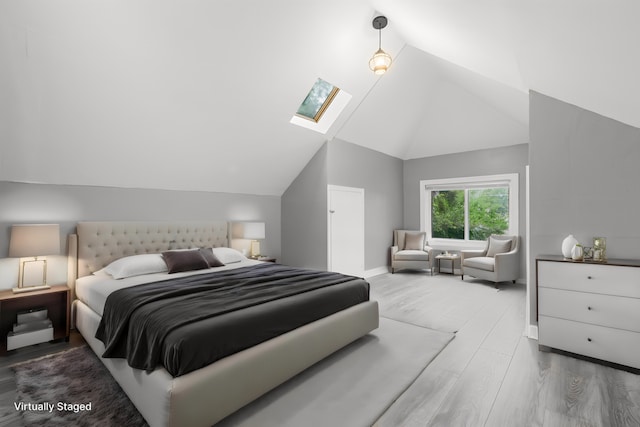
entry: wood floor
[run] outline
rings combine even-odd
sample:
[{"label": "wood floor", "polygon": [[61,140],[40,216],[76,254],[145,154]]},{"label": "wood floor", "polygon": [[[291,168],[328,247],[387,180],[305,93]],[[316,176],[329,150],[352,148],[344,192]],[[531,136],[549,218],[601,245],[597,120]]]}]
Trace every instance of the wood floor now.
[{"label": "wood floor", "polygon": [[521,427],[527,426],[566,427],[577,426],[586,427],[640,426],[640,376],[589,362],[554,353],[538,352],[537,341],[524,337],[525,289],[523,285],[504,284],[497,290],[489,283],[470,279],[460,280],[459,276],[436,275],[432,277],[421,274],[399,272],[393,275],[387,274],[368,279],[372,286],[372,298],[379,301],[382,315],[431,327],[457,330],[456,337],[423,372],[412,385],[386,412],[376,423],[376,427],[419,426],[454,426]]},{"label": "wood floor", "polygon": [[[369,279],[372,299],[379,300],[381,315],[434,329],[456,332],[456,337],[436,358],[376,423],[376,427],[421,426],[554,427],[591,427],[640,426],[640,376],[558,354],[538,352],[537,342],[523,336],[524,326],[525,290],[523,285],[504,284],[499,291],[490,283],[446,275],[427,276],[423,273],[399,272],[393,275],[386,274]],[[20,427],[22,422],[13,408],[16,386],[9,365],[83,344],[82,338],[75,332],[69,343],[42,344],[14,351],[9,356],[0,358],[0,426]]]}]

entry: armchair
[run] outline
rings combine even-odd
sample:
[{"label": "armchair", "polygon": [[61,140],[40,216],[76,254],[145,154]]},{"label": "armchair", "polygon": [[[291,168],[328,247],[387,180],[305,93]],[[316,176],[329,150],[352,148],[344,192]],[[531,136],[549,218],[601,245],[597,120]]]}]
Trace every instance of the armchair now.
[{"label": "armchair", "polygon": [[395,273],[396,270],[403,269],[429,269],[431,274],[433,274],[433,266],[434,262],[433,249],[426,244],[426,232],[403,230],[394,230],[393,246],[391,248],[391,272]]},{"label": "armchair", "polygon": [[508,281],[515,283],[518,278],[519,272],[519,236],[511,235],[490,235],[487,247],[482,250],[465,250],[461,251],[461,276],[463,280],[465,275],[471,276],[496,283]]}]

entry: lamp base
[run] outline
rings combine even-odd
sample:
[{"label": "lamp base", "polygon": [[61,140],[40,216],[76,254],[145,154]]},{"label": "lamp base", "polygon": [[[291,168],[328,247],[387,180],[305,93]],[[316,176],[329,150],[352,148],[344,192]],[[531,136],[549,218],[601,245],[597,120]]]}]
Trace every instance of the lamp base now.
[{"label": "lamp base", "polygon": [[256,240],[254,240],[251,242],[251,246],[250,253],[251,258],[256,258],[260,256],[260,242]]},{"label": "lamp base", "polygon": [[38,285],[34,286],[18,287],[12,289],[13,293],[21,293],[34,291],[39,290],[49,289],[51,287],[48,285]]}]

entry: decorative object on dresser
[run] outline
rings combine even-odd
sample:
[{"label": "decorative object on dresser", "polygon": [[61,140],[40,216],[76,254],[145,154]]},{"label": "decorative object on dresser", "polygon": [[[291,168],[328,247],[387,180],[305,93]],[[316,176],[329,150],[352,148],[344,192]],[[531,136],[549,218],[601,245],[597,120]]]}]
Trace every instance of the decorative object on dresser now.
[{"label": "decorative object on dresser", "polygon": [[[46,258],[41,259],[38,257],[43,257],[47,255],[58,255],[60,252],[60,233],[58,224],[18,224],[12,226],[9,250],[9,257],[18,258],[34,258],[31,260],[22,260],[20,263],[18,287],[13,288],[13,292],[26,292],[50,288],[47,284],[47,262]],[[27,264],[31,264],[31,268],[26,268]]]},{"label": "decorative object on dresser", "polygon": [[593,237],[593,261],[606,261],[606,238],[602,237]]},{"label": "decorative object on dresser", "polygon": [[577,239],[571,234],[570,234],[563,240],[561,249],[562,253],[565,258],[569,258],[573,257],[571,252],[574,246],[578,243],[579,243]]},{"label": "decorative object on dresser", "polygon": [[577,261],[582,261],[584,258],[584,251],[582,245],[578,243],[574,245],[571,251],[571,256],[572,260]]},{"label": "decorative object on dresser", "polygon": [[536,261],[538,306],[539,345],[541,350],[554,349],[614,364],[620,367],[640,373],[640,287],[640,260],[610,260],[605,263],[582,262],[576,263],[558,256],[539,256]]},{"label": "decorative object on dresser", "polygon": [[68,339],[70,332],[70,289],[65,285],[54,285],[49,288],[27,293],[14,293],[9,290],[0,292],[0,354],[4,354],[10,350],[42,342],[61,339]]}]

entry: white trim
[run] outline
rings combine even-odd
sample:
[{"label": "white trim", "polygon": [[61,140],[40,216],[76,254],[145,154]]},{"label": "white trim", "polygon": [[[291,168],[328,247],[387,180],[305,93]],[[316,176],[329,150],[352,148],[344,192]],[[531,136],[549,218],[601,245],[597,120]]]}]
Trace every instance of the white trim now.
[{"label": "white trim", "polygon": [[[532,290],[530,286],[530,273],[531,269],[530,256],[530,174],[529,165],[525,165],[525,227],[526,232],[525,257],[526,298],[525,299],[525,328],[528,332],[528,336],[531,337],[531,333],[530,330],[534,322],[533,322],[531,310],[531,294]],[[536,339],[537,337],[537,328],[536,330]]]},{"label": "white trim", "polygon": [[373,269],[367,270],[366,270],[364,274],[364,278],[366,279],[383,274],[388,273],[390,271],[388,266],[381,266]]},{"label": "white trim", "polygon": [[[466,188],[479,186],[483,187],[500,184],[505,184],[509,186],[509,227],[507,234],[519,235],[519,196],[518,192],[519,182],[519,173],[513,173],[511,174],[504,174],[443,179],[424,180],[420,180],[420,229],[427,232],[427,239],[430,245],[449,246],[454,245],[462,248],[478,246],[478,242],[467,240],[463,241],[456,239],[435,239],[432,237],[431,222],[431,210],[426,208],[426,200],[428,192],[426,188],[434,189],[438,188],[447,189]],[[464,237],[467,237],[467,230]]]},{"label": "white trim", "polygon": [[536,325],[529,325],[527,329],[526,328],[528,338],[538,340],[538,326]]}]

